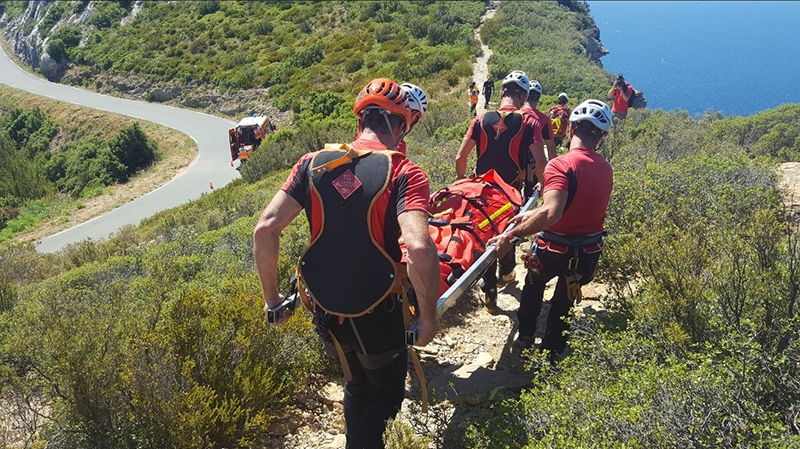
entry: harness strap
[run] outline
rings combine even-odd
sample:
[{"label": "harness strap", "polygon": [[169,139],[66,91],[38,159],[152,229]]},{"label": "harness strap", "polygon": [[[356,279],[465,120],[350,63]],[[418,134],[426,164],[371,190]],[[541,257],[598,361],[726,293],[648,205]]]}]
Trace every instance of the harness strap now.
[{"label": "harness strap", "polygon": [[308,297],[305,283],[303,282],[299,272],[297,272],[297,290],[302,302],[307,309],[312,312],[316,311],[316,306]]},{"label": "harness strap", "polygon": [[[538,238],[542,240],[544,244],[543,249],[560,254],[566,254],[571,247],[573,254],[568,263],[568,274],[564,276],[567,286],[567,295],[569,300],[574,304],[579,303],[582,299],[582,293],[580,281],[583,276],[577,272],[579,264],[581,251],[588,247],[597,247],[599,248],[591,253],[599,252],[602,247],[602,238],[606,234],[604,231],[586,235],[572,235],[557,233],[549,231],[543,231],[538,234]],[[562,248],[554,248],[553,244],[560,247]]]},{"label": "harness strap", "polygon": [[[417,349],[412,346],[409,349],[414,369],[420,381],[422,405],[422,413],[427,413],[429,401],[427,384],[421,364]],[[407,330],[413,323],[413,319],[412,312],[408,300],[407,290],[401,294],[403,302],[404,303],[402,308],[405,327]]]},{"label": "harness strap", "polygon": [[557,245],[574,248],[574,247],[581,248],[597,244],[602,241],[603,236],[605,235],[605,231],[584,235],[575,235],[563,234],[550,231],[543,231],[538,234],[538,236],[546,241],[554,243]]},{"label": "harness strap", "polygon": [[564,276],[567,286],[567,298],[574,304],[579,303],[582,299],[582,294],[580,280],[583,276],[577,272],[580,260],[579,257],[580,247],[575,246],[573,250],[573,257],[568,262],[568,275]]},{"label": "harness strap", "polygon": [[349,382],[353,380],[352,374],[350,370],[343,350],[340,344],[331,331],[329,329],[328,334],[332,340],[335,348],[343,371],[343,375],[346,382]]},{"label": "harness strap", "polygon": [[346,152],[343,156],[318,166],[311,168],[312,176],[316,176],[334,169],[349,162],[354,159],[365,156],[372,152],[368,150],[357,150],[351,146],[346,144],[326,144],[324,148],[326,150],[346,150]]}]

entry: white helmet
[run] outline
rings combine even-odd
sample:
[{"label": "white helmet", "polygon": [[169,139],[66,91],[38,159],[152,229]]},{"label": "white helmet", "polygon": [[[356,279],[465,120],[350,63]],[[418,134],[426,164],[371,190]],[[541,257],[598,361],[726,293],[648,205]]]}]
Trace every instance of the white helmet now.
[{"label": "white helmet", "polygon": [[541,85],[538,81],[534,80],[531,83],[529,93],[534,92],[535,92],[541,95],[543,92],[542,86]]},{"label": "white helmet", "polygon": [[515,70],[508,74],[503,81],[502,85],[505,86],[508,84],[515,83],[527,93],[530,89],[530,81],[528,75],[524,72],[519,70]]},{"label": "white helmet", "polygon": [[561,92],[558,96],[559,101],[562,98],[567,101],[569,100],[568,96],[566,92]]},{"label": "white helmet", "polygon": [[604,103],[598,100],[593,99],[589,99],[578,105],[572,112],[568,120],[573,123],[585,120],[589,121],[603,132],[608,132],[611,126],[612,120],[612,115],[608,106]]},{"label": "white helmet", "polygon": [[421,119],[425,116],[428,105],[428,100],[424,91],[417,85],[410,83],[404,83],[400,85],[409,95],[408,97],[410,109],[419,112],[420,118]]}]

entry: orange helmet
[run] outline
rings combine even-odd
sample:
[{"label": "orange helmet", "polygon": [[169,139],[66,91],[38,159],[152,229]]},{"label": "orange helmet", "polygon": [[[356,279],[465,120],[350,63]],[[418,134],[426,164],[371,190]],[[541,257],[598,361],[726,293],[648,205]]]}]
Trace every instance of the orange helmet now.
[{"label": "orange helmet", "polygon": [[402,87],[391,79],[383,78],[378,78],[369,82],[359,93],[356,99],[354,107],[354,112],[360,117],[363,110],[370,106],[377,107],[385,110],[390,113],[400,115],[405,121],[406,130],[410,126],[413,120],[413,114],[409,107],[408,94]]}]

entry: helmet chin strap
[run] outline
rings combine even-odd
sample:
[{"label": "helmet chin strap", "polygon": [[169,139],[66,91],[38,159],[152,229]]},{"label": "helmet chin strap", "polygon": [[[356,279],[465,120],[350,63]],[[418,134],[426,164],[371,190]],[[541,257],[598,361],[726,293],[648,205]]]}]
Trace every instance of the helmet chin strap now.
[{"label": "helmet chin strap", "polygon": [[[383,109],[378,109],[379,113],[383,116],[387,126],[387,128],[391,133],[393,129],[388,117],[391,113]],[[404,136],[408,133],[409,129],[407,124],[404,124],[404,131],[400,135],[400,136],[390,150],[394,151],[399,143],[403,140]]]}]

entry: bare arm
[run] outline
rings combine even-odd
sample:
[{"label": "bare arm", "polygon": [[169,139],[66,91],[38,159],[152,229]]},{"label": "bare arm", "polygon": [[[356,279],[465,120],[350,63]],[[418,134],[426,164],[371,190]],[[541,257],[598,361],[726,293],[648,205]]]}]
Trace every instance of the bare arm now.
[{"label": "bare arm", "polygon": [[547,158],[548,162],[556,157],[557,157],[557,151],[555,145],[554,138],[553,140],[552,138],[545,141],[547,148]]},{"label": "bare arm", "polygon": [[609,98],[613,98],[614,94],[614,92],[617,88],[616,89],[616,85],[615,85],[609,90],[608,95]]},{"label": "bare arm", "polygon": [[466,177],[468,156],[477,143],[476,141],[466,136],[462,141],[461,145],[457,153],[455,164],[456,164],[456,170],[457,178],[460,179]]},{"label": "bare arm", "polygon": [[529,150],[535,162],[535,166],[534,171],[536,176],[539,181],[543,181],[544,177],[544,171],[549,159],[545,158],[544,145],[543,141],[538,143],[534,143],[529,146]]},{"label": "bare arm", "polygon": [[440,271],[436,247],[430,237],[426,213],[422,211],[409,211],[399,214],[398,219],[404,241],[408,250],[408,274],[415,291],[418,300],[420,324],[417,341],[417,346],[423,346],[430,342],[436,334],[437,320],[436,308],[440,279]]},{"label": "bare arm", "polygon": [[256,266],[261,282],[266,307],[272,307],[277,305],[283,300],[277,288],[277,278],[280,237],[281,233],[302,210],[302,206],[293,198],[282,191],[278,191],[260,217],[254,232],[254,245],[253,250]]},{"label": "bare arm", "polygon": [[620,92],[625,101],[628,101],[633,92],[633,88],[629,86],[625,86],[625,88],[620,89]]}]

